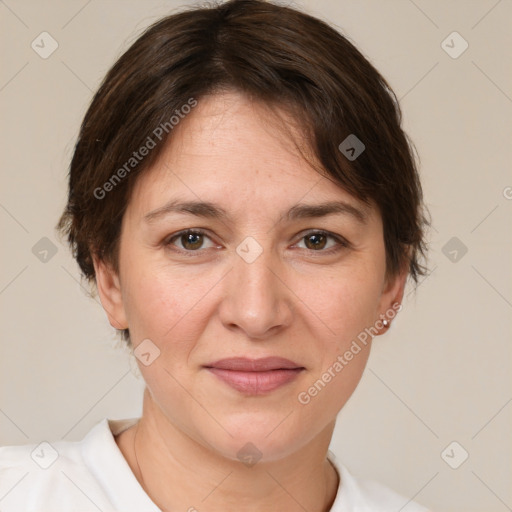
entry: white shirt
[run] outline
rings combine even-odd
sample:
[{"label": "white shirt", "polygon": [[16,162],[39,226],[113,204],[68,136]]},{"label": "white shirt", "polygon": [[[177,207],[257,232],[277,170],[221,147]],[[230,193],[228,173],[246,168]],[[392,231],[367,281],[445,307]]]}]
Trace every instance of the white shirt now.
[{"label": "white shirt", "polygon": [[[0,511],[7,512],[161,512],[139,484],[113,437],[135,424],[138,419],[110,420],[105,418],[91,429],[81,442],[61,441],[28,445],[0,447]],[[328,456],[340,475],[340,485],[330,512],[428,512],[424,508],[376,482],[358,479],[351,475],[345,466],[337,462],[333,453],[329,451]],[[200,512],[207,510],[200,504],[195,504],[196,509]],[[191,511],[195,505],[191,503]]]}]

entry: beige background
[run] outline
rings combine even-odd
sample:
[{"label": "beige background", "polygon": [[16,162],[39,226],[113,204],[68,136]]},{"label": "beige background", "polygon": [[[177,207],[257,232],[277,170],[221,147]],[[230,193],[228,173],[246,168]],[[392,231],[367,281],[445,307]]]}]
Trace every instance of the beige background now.
[{"label": "beige background", "polygon": [[[331,448],[355,474],[375,478],[439,512],[512,511],[512,449],[511,322],[512,304],[511,267],[512,153],[510,144],[512,103],[511,38],[512,1],[384,0],[301,0],[295,4],[337,25],[366,54],[389,81],[403,102],[404,122],[420,153],[425,194],[432,216],[430,275],[413,294],[411,287],[402,312],[388,334],[377,340],[366,373],[354,396],[340,415]],[[1,338],[0,371],[0,444],[22,444],[58,439],[79,440],[99,419],[139,416],[143,386],[131,355],[119,346],[99,304],[80,289],[78,270],[67,249],[58,240],[53,229],[65,202],[67,168],[80,122],[96,87],[114,60],[146,25],[185,3],[172,1],[0,0],[2,65],[0,69],[1,157],[0,221],[2,233],[0,276]],[[42,59],[30,46],[42,31],[48,31],[60,46],[48,59]],[[440,43],[455,30],[470,44],[456,60],[446,53]],[[31,250],[45,236],[53,242],[58,252],[43,263]],[[470,457],[457,469],[450,468],[440,454],[454,440],[463,447],[447,451],[452,465],[465,449]],[[468,249],[466,254],[451,246],[442,249],[455,236]],[[463,42],[452,37],[448,42],[456,52]]]}]

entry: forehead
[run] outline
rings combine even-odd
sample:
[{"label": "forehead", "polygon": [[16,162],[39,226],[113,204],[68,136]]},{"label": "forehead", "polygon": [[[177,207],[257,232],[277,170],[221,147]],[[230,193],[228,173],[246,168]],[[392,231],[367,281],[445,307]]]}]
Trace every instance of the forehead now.
[{"label": "forehead", "polygon": [[252,101],[240,93],[224,93],[202,98],[194,109],[173,130],[164,149],[155,164],[138,179],[130,203],[141,215],[167,201],[171,195],[225,204],[236,214],[253,210],[284,208],[301,201],[345,200],[367,210],[368,206],[355,199],[331,179],[317,172],[318,165],[295,120],[286,111],[273,109],[256,101]]}]

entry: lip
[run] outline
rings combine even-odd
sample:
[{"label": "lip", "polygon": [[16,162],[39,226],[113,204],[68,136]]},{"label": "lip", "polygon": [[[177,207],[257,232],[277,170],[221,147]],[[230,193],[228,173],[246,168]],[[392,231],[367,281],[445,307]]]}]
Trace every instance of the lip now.
[{"label": "lip", "polygon": [[207,368],[215,368],[227,370],[246,372],[263,372],[272,370],[289,369],[295,369],[302,368],[300,365],[288,359],[280,357],[273,356],[271,357],[267,357],[254,359],[243,357],[225,358],[206,365]]},{"label": "lip", "polygon": [[259,359],[239,358],[234,358],[222,359],[205,366],[210,372],[233,388],[242,393],[252,395],[261,395],[275,390],[287,384],[295,379],[305,368],[290,360],[279,357],[268,357]]}]

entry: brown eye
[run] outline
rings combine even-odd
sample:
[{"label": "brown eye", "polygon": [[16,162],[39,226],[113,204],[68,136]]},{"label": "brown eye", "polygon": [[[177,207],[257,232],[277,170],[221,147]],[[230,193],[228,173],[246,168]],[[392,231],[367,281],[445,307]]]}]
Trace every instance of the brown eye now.
[{"label": "brown eye", "polygon": [[304,237],[306,248],[314,250],[321,250],[326,246],[327,242],[327,236],[321,233],[314,233],[308,235]]},{"label": "brown eye", "polygon": [[175,247],[182,252],[200,252],[199,249],[206,249],[214,246],[210,239],[211,238],[201,231],[197,230],[188,230],[176,234],[165,241],[165,245]]},{"label": "brown eye", "polygon": [[325,231],[317,230],[318,231],[313,231],[303,236],[298,243],[299,248],[319,253],[321,255],[334,253],[343,249],[351,248],[351,243],[339,235],[335,235]]},{"label": "brown eye", "polygon": [[202,246],[203,242],[203,235],[200,233],[186,233],[181,235],[180,240],[184,248],[188,250],[194,250],[198,249]]}]

